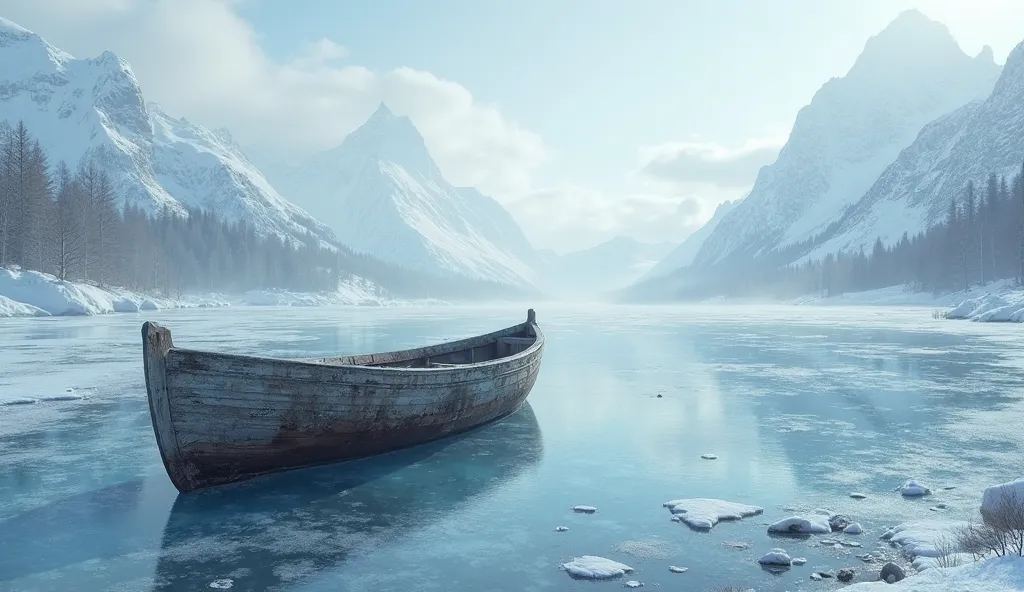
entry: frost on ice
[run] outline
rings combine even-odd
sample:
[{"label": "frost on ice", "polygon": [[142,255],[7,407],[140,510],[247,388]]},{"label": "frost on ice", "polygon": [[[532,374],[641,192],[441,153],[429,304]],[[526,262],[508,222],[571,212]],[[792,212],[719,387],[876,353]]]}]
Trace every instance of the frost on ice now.
[{"label": "frost on ice", "polygon": [[584,579],[609,579],[616,578],[633,571],[632,567],[609,559],[597,556],[584,555],[576,558],[569,562],[562,564],[562,568],[569,573],[572,577]]},{"label": "frost on ice", "polygon": [[679,499],[666,502],[662,506],[669,508],[673,515],[673,519],[677,518],[691,527],[697,529],[708,530],[715,526],[719,521],[728,520],[737,520],[763,513],[763,508],[755,506],[707,498],[694,498],[692,499]]},{"label": "frost on ice", "polygon": [[824,514],[814,514],[807,516],[795,516],[787,518],[770,525],[767,532],[783,534],[827,534],[832,532],[831,526],[829,522],[829,516]]},{"label": "frost on ice", "polygon": [[792,558],[784,549],[776,548],[760,557],[758,561],[761,565],[774,566],[788,566],[792,565]]}]

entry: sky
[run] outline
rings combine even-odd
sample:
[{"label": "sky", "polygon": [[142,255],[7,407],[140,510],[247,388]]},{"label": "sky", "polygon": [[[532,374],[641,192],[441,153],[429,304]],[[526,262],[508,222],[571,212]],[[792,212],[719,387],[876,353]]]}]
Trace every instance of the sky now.
[{"label": "sky", "polygon": [[259,163],[293,162],[336,145],[371,114],[381,101],[416,124],[445,177],[455,185],[473,185],[506,205],[535,246],[567,253],[623,234],[647,241],[681,241],[710,217],[720,202],[745,196],[761,166],[772,162],[800,110],[827,79],[844,75],[868,40],[905,9],[914,8],[947,25],[965,52],[974,55],[990,44],[999,64],[1024,37],[1024,1],[1004,0],[376,0],[367,3],[328,0],[0,0],[0,14],[81,58],[112,50],[130,63],[146,95],[170,113],[213,128],[226,127]]}]

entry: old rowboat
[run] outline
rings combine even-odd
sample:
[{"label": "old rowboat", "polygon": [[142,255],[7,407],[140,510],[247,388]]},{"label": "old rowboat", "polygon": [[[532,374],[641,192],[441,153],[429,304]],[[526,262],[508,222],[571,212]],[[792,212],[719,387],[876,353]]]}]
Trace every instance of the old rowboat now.
[{"label": "old rowboat", "polygon": [[402,351],[351,356],[286,359],[209,352],[173,347],[170,330],[150,321],[142,327],[144,366],[153,429],[166,472],[179,491],[186,492],[247,479],[258,475],[375,455],[453,435],[512,414],[523,405],[539,373],[545,339],[531,308],[524,323],[472,338]]}]

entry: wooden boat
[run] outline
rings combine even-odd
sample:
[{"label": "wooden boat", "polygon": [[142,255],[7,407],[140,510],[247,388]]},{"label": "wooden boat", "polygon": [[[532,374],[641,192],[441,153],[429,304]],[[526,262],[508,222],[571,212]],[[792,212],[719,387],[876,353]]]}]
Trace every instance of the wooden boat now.
[{"label": "wooden boat", "polygon": [[545,340],[531,308],[524,323],[476,337],[408,350],[352,356],[288,359],[217,353],[173,347],[170,330],[148,321],[142,327],[144,367],[152,422],[160,454],[169,477],[179,491],[186,492],[242,480],[267,473],[370,456],[460,433],[514,413],[523,405],[539,372]]}]

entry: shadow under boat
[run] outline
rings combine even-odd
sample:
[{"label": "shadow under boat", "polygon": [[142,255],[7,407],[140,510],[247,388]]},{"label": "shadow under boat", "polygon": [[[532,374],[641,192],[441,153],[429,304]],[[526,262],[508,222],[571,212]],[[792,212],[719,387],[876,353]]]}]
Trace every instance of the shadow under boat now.
[{"label": "shadow under boat", "polygon": [[354,551],[449,515],[474,498],[493,490],[539,463],[543,453],[541,430],[529,403],[505,418],[456,436],[380,456],[263,477],[177,497],[165,526],[154,581],[154,591],[205,589],[216,579],[233,578],[234,589],[265,590],[292,583],[343,563]]}]

